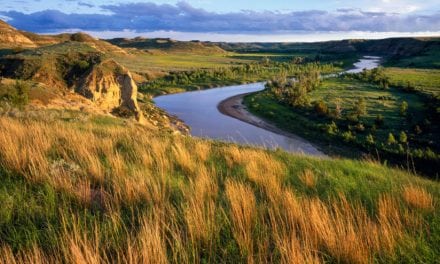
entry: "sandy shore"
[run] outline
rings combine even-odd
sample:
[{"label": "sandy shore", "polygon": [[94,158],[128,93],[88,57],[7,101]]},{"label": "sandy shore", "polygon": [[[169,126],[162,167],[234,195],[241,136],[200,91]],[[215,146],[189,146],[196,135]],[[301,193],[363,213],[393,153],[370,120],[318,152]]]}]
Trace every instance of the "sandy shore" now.
[{"label": "sandy shore", "polygon": [[[245,93],[228,98],[220,102],[217,107],[219,111],[223,114],[237,119],[247,123],[280,135],[282,135],[312,146],[319,151],[319,148],[308,141],[294,134],[287,132],[264,120],[250,113],[243,104],[243,98],[248,95],[253,93]],[[310,151],[314,153],[307,153],[313,155],[326,156],[320,150],[317,154],[316,151]]]}]

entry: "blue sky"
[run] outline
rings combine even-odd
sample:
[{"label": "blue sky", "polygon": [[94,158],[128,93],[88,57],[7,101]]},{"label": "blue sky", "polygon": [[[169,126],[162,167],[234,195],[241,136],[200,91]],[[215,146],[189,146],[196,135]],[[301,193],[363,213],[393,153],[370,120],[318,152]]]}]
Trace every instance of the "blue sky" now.
[{"label": "blue sky", "polygon": [[272,40],[295,41],[295,35],[303,41],[309,39],[318,40],[337,39],[364,36],[373,38],[405,35],[440,35],[440,5],[438,0],[411,1],[407,0],[359,0],[355,1],[339,0],[309,0],[305,1],[293,0],[221,0],[189,0],[185,1],[163,0],[130,1],[112,0],[66,0],[62,1],[48,0],[9,0],[0,2],[0,18],[5,19],[14,26],[20,29],[43,33],[76,31],[81,30],[100,37],[108,37],[121,36],[128,37],[140,35],[145,36],[170,37],[188,39],[244,41],[248,39],[255,41],[261,37],[262,41]]}]

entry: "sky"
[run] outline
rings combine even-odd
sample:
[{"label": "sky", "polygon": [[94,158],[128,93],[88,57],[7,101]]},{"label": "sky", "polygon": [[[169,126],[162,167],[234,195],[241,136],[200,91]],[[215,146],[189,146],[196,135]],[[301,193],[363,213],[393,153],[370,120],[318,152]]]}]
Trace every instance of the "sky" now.
[{"label": "sky", "polygon": [[293,0],[190,0],[183,1],[167,0],[131,0],[127,1],[117,0],[0,0],[0,18],[19,29],[40,33],[53,33],[83,31],[102,38],[143,36],[144,37],[169,37],[182,40],[241,41],[239,42],[255,41],[274,42],[317,41],[353,38],[379,38],[403,36],[440,36],[440,0],[351,0],[309,0],[305,1]]}]

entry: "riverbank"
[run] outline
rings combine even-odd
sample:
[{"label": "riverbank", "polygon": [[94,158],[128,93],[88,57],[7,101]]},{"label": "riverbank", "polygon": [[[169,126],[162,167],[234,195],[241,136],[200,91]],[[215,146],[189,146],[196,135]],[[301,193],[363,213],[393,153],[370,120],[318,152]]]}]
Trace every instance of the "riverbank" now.
[{"label": "riverbank", "polygon": [[217,106],[218,111],[223,114],[239,120],[252,125],[269,131],[280,135],[285,136],[300,142],[305,145],[310,145],[310,148],[304,149],[304,153],[309,154],[322,156],[326,156],[322,151],[322,150],[308,141],[296,135],[283,130],[268,122],[250,113],[246,108],[243,103],[243,98],[248,95],[256,93],[255,91],[250,93],[245,93],[230,97],[220,102]]}]

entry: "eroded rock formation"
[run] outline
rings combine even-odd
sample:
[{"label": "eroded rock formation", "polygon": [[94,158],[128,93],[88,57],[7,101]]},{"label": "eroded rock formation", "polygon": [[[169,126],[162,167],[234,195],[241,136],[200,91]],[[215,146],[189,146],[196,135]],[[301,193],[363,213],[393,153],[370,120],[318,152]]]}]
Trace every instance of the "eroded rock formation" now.
[{"label": "eroded rock formation", "polygon": [[92,100],[97,106],[110,112],[128,114],[133,113],[139,122],[144,122],[143,116],[137,102],[137,86],[132,77],[131,73],[125,68],[117,63],[113,60],[109,59],[102,62],[94,66],[90,71],[78,85],[76,89],[76,92]]}]

